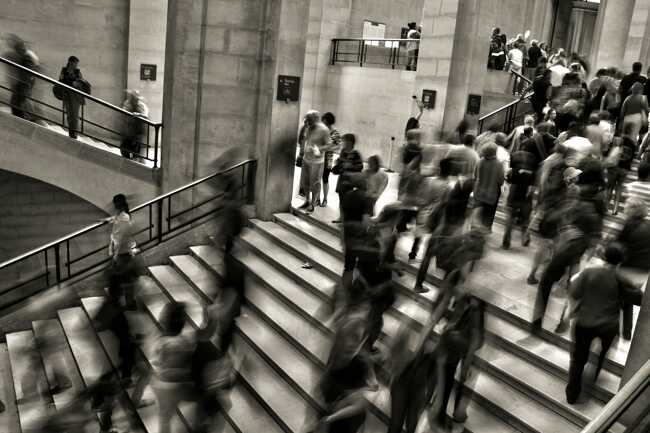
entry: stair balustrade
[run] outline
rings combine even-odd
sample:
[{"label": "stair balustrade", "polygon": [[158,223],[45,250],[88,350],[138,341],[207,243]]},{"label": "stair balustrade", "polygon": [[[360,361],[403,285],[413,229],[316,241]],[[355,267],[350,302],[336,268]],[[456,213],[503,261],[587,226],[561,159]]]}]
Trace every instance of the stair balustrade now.
[{"label": "stair balustrade", "polygon": [[[60,284],[73,278],[106,268],[111,260],[108,255],[108,242],[110,230],[110,221],[103,220],[0,264],[0,308],[7,308],[55,284]],[[236,186],[239,190],[241,199],[248,203],[252,203],[254,192],[256,161],[249,159],[214,173],[155,198],[132,209],[131,214],[134,227],[134,236],[141,251],[145,251],[190,229],[194,224],[206,221],[215,215],[223,206],[223,192],[220,187],[220,181],[227,176],[236,179]],[[78,251],[81,244],[87,251]],[[85,242],[79,242],[83,237]]]},{"label": "stair balustrade", "polygon": [[[121,108],[43,74],[20,65],[4,57],[0,57],[0,62],[6,66],[6,73],[0,83],[0,104],[10,107],[14,111],[23,112],[26,119],[42,124],[56,125],[67,131],[68,125],[66,119],[68,115],[63,101],[59,101],[53,94],[53,88],[60,90],[63,94],[72,95],[81,101],[79,117],[79,129],[78,133],[111,148],[121,149],[125,141],[130,141],[129,149],[123,149],[124,153],[129,153],[134,160],[150,165],[155,168],[159,167],[162,123],[153,121]],[[14,97],[19,87],[26,103],[16,106]],[[133,137],[132,129],[139,129],[137,136]],[[25,95],[25,86],[29,89]]]}]

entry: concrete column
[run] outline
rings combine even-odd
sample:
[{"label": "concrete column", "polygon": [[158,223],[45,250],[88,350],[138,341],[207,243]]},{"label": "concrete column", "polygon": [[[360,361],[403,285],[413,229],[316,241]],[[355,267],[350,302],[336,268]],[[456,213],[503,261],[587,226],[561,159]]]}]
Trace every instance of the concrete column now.
[{"label": "concrete column", "polygon": [[631,69],[632,64],[637,61],[642,61],[645,65],[647,50],[643,51],[644,43],[647,47],[647,42],[646,37],[650,23],[650,0],[636,0],[633,8],[629,30],[622,66],[626,71]]},{"label": "concrete column", "polygon": [[[650,277],[646,285],[646,290],[642,305],[637,320],[633,337],[621,381],[621,387],[625,385],[634,375],[650,358],[650,296],[648,293],[648,287],[650,287]],[[650,389],[640,396],[635,405],[624,412],[624,419],[628,422],[632,422],[638,416],[647,411],[647,402],[650,401]]]},{"label": "concrete column", "polygon": [[[150,119],[157,121],[162,120],[162,105],[165,57],[165,33],[167,22],[167,0],[130,0],[129,26],[127,88],[138,89],[145,98],[150,111]],[[140,79],[140,64],[153,64],[157,66],[157,76],[155,81],[145,81]]]},{"label": "concrete column", "polygon": [[634,11],[635,0],[602,0],[599,9],[599,16],[597,20],[592,51],[593,55],[592,60],[592,69],[596,70],[600,68],[612,66],[622,67],[626,70],[630,69],[631,65],[624,64],[624,58],[630,32],[633,11]]},{"label": "concrete column", "polygon": [[167,191],[180,186],[194,179],[195,174],[194,161],[197,150],[196,132],[197,128],[197,109],[199,102],[199,69],[201,45],[201,30],[204,12],[205,0],[169,0],[168,8],[165,65],[164,74],[167,78],[164,84],[163,122],[164,126],[162,133],[162,161],[163,175],[162,190]]},{"label": "concrete column", "polygon": [[327,91],[328,75],[332,42],[332,38],[345,38],[349,36],[350,17],[352,5],[352,0],[310,0],[310,4],[307,43],[304,73],[303,94],[301,100],[301,115],[310,109],[321,109],[328,97]]},{"label": "concrete column", "polygon": [[277,83],[277,75],[303,76],[309,17],[309,2],[302,0],[269,0],[266,5],[266,30],[263,49],[257,117],[258,117],[257,142],[254,155],[258,159],[256,186],[256,203],[257,217],[271,220],[273,213],[289,211],[292,196],[296,141],[296,128],[299,123],[300,104],[296,102],[276,101]]},{"label": "concrete column", "polygon": [[420,121],[423,128],[427,134],[430,142],[438,142],[441,138],[444,118],[448,100],[447,96],[450,79],[452,58],[454,51],[454,37],[456,30],[460,0],[425,0],[424,4],[422,21],[423,31],[419,52],[418,64],[415,87],[415,94],[421,96],[423,88],[437,91],[435,110],[426,110]]}]

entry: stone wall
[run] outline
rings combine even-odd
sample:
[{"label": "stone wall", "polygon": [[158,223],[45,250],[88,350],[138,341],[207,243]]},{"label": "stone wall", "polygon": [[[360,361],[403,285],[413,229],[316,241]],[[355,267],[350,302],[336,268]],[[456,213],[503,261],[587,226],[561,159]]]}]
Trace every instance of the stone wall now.
[{"label": "stone wall", "polygon": [[362,37],[363,28],[363,24],[365,20],[373,21],[382,23],[386,25],[386,38],[399,38],[401,34],[401,27],[407,27],[408,22],[415,22],[420,23],[422,16],[422,12],[424,0],[353,0],[349,22],[349,37],[358,38]]},{"label": "stone wall", "polygon": [[[74,55],[80,59],[80,67],[84,76],[93,86],[92,91],[93,95],[117,105],[121,104],[127,81],[126,77],[129,23],[129,0],[2,0],[0,4],[0,28],[3,36],[9,33],[14,33],[27,40],[34,51],[40,58],[42,71],[46,75],[58,79],[61,67],[65,65],[69,56]],[[51,87],[38,83],[34,90],[36,97],[59,106],[62,104],[52,96]],[[105,109],[90,103],[86,108],[88,115],[101,119],[106,118]],[[5,75],[4,69],[0,75]]]},{"label": "stone wall", "polygon": [[323,112],[332,111],[337,117],[336,127],[342,133],[351,132],[357,135],[357,148],[365,159],[374,154],[379,155],[385,166],[389,166],[391,137],[395,138],[393,145],[393,159],[397,164],[399,148],[403,143],[404,128],[413,104],[412,98],[416,72],[374,68],[361,68],[354,66],[335,66],[330,68],[323,103],[319,108]]},{"label": "stone wall", "polygon": [[[90,203],[66,191],[41,181],[0,169],[0,262],[10,259],[91,224],[108,215]],[[71,253],[75,254],[84,247],[76,242],[71,245]],[[94,239],[85,239],[85,244],[94,245]]]},{"label": "stone wall", "polygon": [[[130,4],[130,9],[128,47],[128,63],[127,88],[138,89],[145,98],[150,110],[150,119],[159,122],[162,118],[162,102],[164,73],[167,0],[132,0]],[[157,76],[155,81],[140,80],[140,64],[153,64],[157,66]]]}]

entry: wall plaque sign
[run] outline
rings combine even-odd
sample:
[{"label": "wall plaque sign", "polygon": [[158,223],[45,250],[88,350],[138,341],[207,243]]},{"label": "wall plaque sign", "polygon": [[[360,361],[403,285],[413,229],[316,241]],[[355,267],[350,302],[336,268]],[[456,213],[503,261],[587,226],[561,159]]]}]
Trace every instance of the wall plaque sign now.
[{"label": "wall plaque sign", "polygon": [[296,76],[292,76],[278,75],[277,91],[277,95],[276,99],[279,101],[292,102],[298,102],[300,95],[300,82],[301,78]]},{"label": "wall plaque sign", "polygon": [[140,73],[140,79],[143,81],[156,81],[157,65],[153,64],[141,64]]}]

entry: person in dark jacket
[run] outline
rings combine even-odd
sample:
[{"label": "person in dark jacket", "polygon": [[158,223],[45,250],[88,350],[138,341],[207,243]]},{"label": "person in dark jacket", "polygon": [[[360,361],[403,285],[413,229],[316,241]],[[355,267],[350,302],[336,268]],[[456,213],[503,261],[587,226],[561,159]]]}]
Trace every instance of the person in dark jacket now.
[{"label": "person in dark jacket", "polygon": [[[71,91],[64,91],[64,104],[66,112],[68,124],[69,136],[76,139],[79,131],[79,111],[80,107],[84,102],[83,97]],[[83,77],[79,67],[79,59],[75,56],[70,56],[66,66],[62,68],[59,79],[59,81],[78,90],[84,91]]]},{"label": "person in dark jacket", "polygon": [[[12,114],[27,120],[33,120],[33,107],[30,99],[35,81],[35,77],[28,72],[21,70],[11,68],[9,73],[11,92],[12,90],[10,102]],[[32,50],[28,49],[27,43],[15,34],[8,35],[8,44],[11,48],[10,52],[4,54],[4,57],[28,69],[39,72],[39,59]]]},{"label": "person in dark jacket", "polygon": [[[363,169],[363,160],[361,154],[354,148],[356,144],[356,135],[349,133],[345,133],[341,138],[342,147],[340,155],[331,171],[334,174],[339,176],[337,182],[336,191],[339,196],[339,203],[342,203],[342,194],[346,193],[345,186],[350,176],[356,173],[360,173]],[[340,217],[338,220],[334,220],[333,223],[341,223]]]},{"label": "person in dark jacket", "polygon": [[541,123],[544,119],[543,111],[549,101],[551,84],[550,78],[551,78],[551,69],[545,69],[541,75],[535,77],[532,84],[533,92],[531,99],[531,104],[535,112],[536,118],[536,122]]},{"label": "person in dark jacket", "polygon": [[529,242],[527,230],[528,223],[532,207],[533,188],[535,181],[535,175],[537,167],[537,162],[534,154],[523,149],[512,153],[510,163],[510,171],[508,174],[507,179],[511,186],[507,201],[508,211],[508,215],[502,243],[502,249],[510,249],[512,231],[515,225],[521,226],[522,234],[522,244],[526,246]]},{"label": "person in dark jacket", "polygon": [[574,345],[572,349],[568,383],[566,389],[566,396],[568,404],[575,404],[580,397],[583,371],[588,360],[590,348],[594,339],[599,339],[601,343],[601,349],[593,380],[597,379],[607,353],[614,339],[618,333],[620,309],[621,304],[627,302],[640,306],[643,294],[641,290],[617,272],[616,268],[623,259],[623,249],[618,243],[612,243],[607,246],[605,252],[606,264],[596,267],[585,268],[570,289],[570,296],[579,302],[576,313],[577,317],[574,330]]},{"label": "person in dark jacket", "polygon": [[480,221],[482,225],[491,230],[499,199],[501,194],[501,190],[505,177],[502,164],[496,159],[497,149],[496,143],[487,143],[482,149],[482,157],[477,165],[476,169],[474,189],[474,195],[475,207],[479,209]]}]

